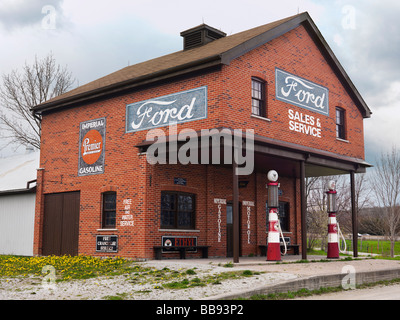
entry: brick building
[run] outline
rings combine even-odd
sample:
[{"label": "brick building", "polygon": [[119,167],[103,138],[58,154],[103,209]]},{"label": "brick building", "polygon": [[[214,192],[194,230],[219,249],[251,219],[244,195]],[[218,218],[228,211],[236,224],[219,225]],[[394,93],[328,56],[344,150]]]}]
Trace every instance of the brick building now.
[{"label": "brick building", "polygon": [[[364,172],[369,165],[364,160],[363,120],[372,114],[307,12],[230,36],[205,24],[183,32],[184,50],[128,67],[80,87],[34,108],[35,113],[42,116],[41,169],[38,170],[34,254],[65,254],[116,255],[134,258],[155,258],[153,247],[163,244],[209,246],[209,256],[231,256],[235,253],[244,256],[261,254],[259,245],[265,245],[267,237],[267,172],[273,168],[280,174],[280,219],[285,238],[298,246],[305,257],[305,216],[304,177],[349,173],[354,187],[354,174]],[[191,149],[189,164],[175,158],[190,139],[185,132],[212,139],[235,129],[242,129],[247,150],[254,152],[253,171],[239,177],[235,173],[236,161],[222,161],[216,164],[202,154],[216,150],[212,147]],[[153,163],[147,158],[151,149],[160,160],[164,153],[166,162]],[[220,139],[219,155],[233,143],[227,139]],[[254,140],[248,143],[246,129],[254,129]],[[167,253],[174,258],[177,253]],[[194,251],[190,256],[199,256]]]}]

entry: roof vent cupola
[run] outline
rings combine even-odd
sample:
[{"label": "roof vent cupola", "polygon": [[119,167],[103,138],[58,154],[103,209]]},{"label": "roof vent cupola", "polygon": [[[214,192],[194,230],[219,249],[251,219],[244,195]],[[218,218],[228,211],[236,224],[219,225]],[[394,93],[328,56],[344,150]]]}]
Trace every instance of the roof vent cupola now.
[{"label": "roof vent cupola", "polygon": [[217,29],[211,27],[205,24],[201,25],[182,32],[181,31],[181,35],[184,39],[184,50],[186,50],[201,46],[202,46],[213,41],[221,38],[226,37],[227,34]]}]

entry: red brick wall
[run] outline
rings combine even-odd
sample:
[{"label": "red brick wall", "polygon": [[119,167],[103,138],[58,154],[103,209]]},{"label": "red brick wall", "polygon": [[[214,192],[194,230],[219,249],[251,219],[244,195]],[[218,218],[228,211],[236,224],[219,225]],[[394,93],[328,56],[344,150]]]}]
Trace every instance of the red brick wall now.
[{"label": "red brick wall", "polygon": [[[309,36],[305,28],[301,26],[280,37],[234,60],[231,65],[224,68],[223,73],[227,80],[225,84],[229,98],[227,107],[222,112],[223,125],[234,128],[254,128],[257,134],[284,141],[291,142],[310,147],[361,159],[364,159],[364,148],[363,119],[360,112],[322,55],[318,48]],[[329,117],[277,100],[275,86],[275,71],[276,67],[323,86],[329,88]],[[288,113],[289,109],[321,119],[322,135],[321,139],[304,134],[289,130],[289,122]],[[267,116],[271,122],[251,117],[251,77],[259,77],[267,83]],[[336,140],[335,107],[340,107],[346,110],[347,142]]]},{"label": "red brick wall", "polygon": [[[189,128],[196,130],[225,126],[240,129],[252,128],[259,135],[358,158],[364,158],[363,125],[362,116],[302,26],[238,58],[219,72],[214,72],[188,79],[162,85],[107,100],[44,115],[42,123],[41,171],[38,183],[38,201],[36,207],[35,254],[41,254],[41,225],[43,221],[42,194],[75,191],[81,191],[79,254],[95,254],[95,235],[114,234],[119,236],[119,255],[140,258],[153,258],[153,245],[160,245],[162,235],[197,236],[199,245],[211,245],[210,256],[226,256],[226,210],[224,205],[221,217],[222,242],[218,242],[218,209],[213,198],[232,200],[232,170],[216,166],[148,165],[145,155],[139,155],[135,145],[145,140],[147,131],[125,134],[125,117],[126,105],[156,97],[208,85],[208,119],[178,125],[178,130]],[[315,115],[322,120],[322,140],[288,130],[288,108],[308,114],[312,112],[275,100],[275,66],[329,88],[330,117]],[[267,195],[265,173],[255,173],[245,179],[250,181],[246,188],[240,189],[240,201],[254,201],[256,206],[251,208],[250,245],[247,241],[247,209],[242,207],[242,255],[259,254],[258,245],[266,243],[266,217],[265,206]],[[107,117],[105,165],[105,174],[78,177],[79,133],[80,122]],[[160,231],[160,199],[162,190],[179,190],[196,194],[196,232]],[[282,200],[290,202],[290,235],[293,243],[300,243],[301,238],[299,181],[288,178],[280,178],[283,193]],[[257,76],[266,80],[268,99],[267,104],[269,121],[251,117],[251,76]],[[117,231],[101,231],[101,193],[108,190],[117,191]],[[335,133],[335,106],[340,106],[346,110],[349,142],[337,141]],[[131,212],[134,217],[134,226],[120,226],[121,216],[125,213],[124,199],[132,199]],[[174,185],[174,177],[187,178],[187,187]]]}]

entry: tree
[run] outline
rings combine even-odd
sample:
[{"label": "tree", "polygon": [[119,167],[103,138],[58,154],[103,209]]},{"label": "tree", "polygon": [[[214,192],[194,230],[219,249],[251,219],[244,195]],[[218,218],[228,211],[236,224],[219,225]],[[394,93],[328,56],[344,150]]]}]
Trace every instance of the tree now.
[{"label": "tree", "polygon": [[394,247],[396,239],[400,232],[400,171],[400,156],[396,147],[392,147],[392,151],[386,153],[382,152],[376,164],[372,179],[372,185],[378,204],[383,210],[379,211],[381,217],[385,235],[388,236],[389,240],[391,243],[391,256],[394,257]]},{"label": "tree", "polygon": [[25,64],[21,72],[14,70],[11,73],[2,75],[2,85],[0,88],[0,125],[3,132],[2,137],[9,139],[9,144],[16,143],[20,145],[29,146],[40,149],[41,121],[41,117],[34,115],[31,111],[32,108],[68,91],[72,86],[75,81],[66,67],[62,67],[56,62],[51,52],[44,58],[40,60],[35,55],[35,62],[31,65]]}]

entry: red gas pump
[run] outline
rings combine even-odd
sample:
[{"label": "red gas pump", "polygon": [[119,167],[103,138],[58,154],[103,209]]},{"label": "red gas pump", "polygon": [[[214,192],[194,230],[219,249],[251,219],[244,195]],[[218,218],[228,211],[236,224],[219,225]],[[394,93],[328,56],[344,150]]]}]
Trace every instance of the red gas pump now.
[{"label": "red gas pump", "polygon": [[279,188],[278,177],[278,173],[273,170],[268,173],[268,180],[271,181],[267,184],[268,188],[268,197],[269,219],[268,246],[267,253],[267,261],[281,261],[280,242],[280,227],[278,215],[279,201],[278,192]]},{"label": "red gas pump", "polygon": [[327,198],[327,210],[329,215],[328,228],[328,246],[327,259],[338,259],[339,257],[338,231],[337,225],[336,214],[337,211],[336,206],[336,185],[334,181],[330,181],[328,184]]}]

